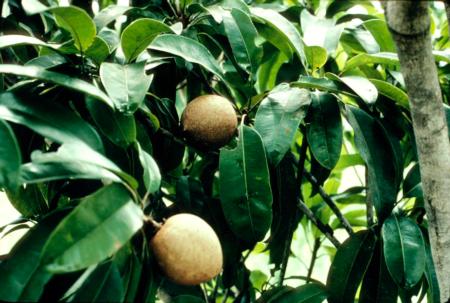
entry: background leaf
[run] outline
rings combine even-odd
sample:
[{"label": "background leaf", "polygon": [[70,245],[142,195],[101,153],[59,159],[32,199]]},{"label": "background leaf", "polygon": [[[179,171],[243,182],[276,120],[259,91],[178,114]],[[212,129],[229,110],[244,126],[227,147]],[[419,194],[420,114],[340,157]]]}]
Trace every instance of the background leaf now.
[{"label": "background leaf", "polygon": [[[326,288],[322,285],[317,283],[310,283],[298,287],[287,292],[283,294],[275,300],[278,303],[289,303],[293,302],[300,303],[320,303],[324,301],[328,296]],[[275,302],[274,300],[269,302]]]},{"label": "background leaf", "polygon": [[21,152],[16,138],[11,127],[4,121],[0,119],[0,164],[0,188],[6,188],[16,190],[20,182],[19,179],[20,174],[19,171],[22,160]]}]

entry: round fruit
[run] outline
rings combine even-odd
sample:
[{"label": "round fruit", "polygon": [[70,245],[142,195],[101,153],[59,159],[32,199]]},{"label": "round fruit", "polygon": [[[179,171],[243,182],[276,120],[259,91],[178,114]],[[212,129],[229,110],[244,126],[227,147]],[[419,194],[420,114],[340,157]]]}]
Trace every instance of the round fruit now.
[{"label": "round fruit", "polygon": [[183,285],[196,285],[209,280],[213,278],[219,274],[222,268],[223,262],[222,251],[219,239],[213,229],[204,220],[197,216],[190,214],[178,214],[169,218],[158,231],[151,241],[151,246],[155,255],[156,259],[166,276],[176,283]]},{"label": "round fruit", "polygon": [[237,124],[237,117],[234,109],[232,105],[226,98],[215,95],[204,95],[196,98],[189,102],[184,111],[181,118],[181,122],[184,134],[188,140],[201,147],[212,148],[218,148],[223,146],[229,142],[236,132]]}]

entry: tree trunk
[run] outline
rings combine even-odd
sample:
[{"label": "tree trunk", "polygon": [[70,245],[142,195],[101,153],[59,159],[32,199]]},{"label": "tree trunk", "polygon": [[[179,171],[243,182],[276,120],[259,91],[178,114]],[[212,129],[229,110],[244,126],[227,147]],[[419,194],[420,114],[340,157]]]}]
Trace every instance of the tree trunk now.
[{"label": "tree trunk", "polygon": [[430,33],[430,19],[428,13],[428,1],[386,1],[386,20],[396,44],[402,73],[404,77],[409,99],[420,166],[421,177],[429,226],[428,230],[432,249],[433,257],[439,282],[441,302],[448,302],[450,298],[450,201],[449,197],[450,183],[450,147],[446,119],[444,113],[441,94],[435,62],[433,57]]}]

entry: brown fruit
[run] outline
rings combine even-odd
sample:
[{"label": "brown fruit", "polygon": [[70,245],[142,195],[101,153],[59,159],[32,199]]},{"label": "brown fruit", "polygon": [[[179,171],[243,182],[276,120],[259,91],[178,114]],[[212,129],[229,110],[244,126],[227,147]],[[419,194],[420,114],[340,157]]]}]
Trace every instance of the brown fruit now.
[{"label": "brown fruit", "polygon": [[214,231],[207,222],[195,215],[183,213],[175,215],[169,218],[151,240],[151,247],[160,266],[166,276],[176,283],[183,285],[197,285],[213,278],[219,274],[222,268],[223,262],[222,250],[219,239]]},{"label": "brown fruit", "polygon": [[223,146],[229,142],[236,132],[237,124],[237,117],[234,109],[232,105],[226,98],[216,95],[204,95],[196,98],[189,102],[184,111],[181,118],[181,122],[184,134],[188,140],[199,147],[214,148],[218,148]]}]

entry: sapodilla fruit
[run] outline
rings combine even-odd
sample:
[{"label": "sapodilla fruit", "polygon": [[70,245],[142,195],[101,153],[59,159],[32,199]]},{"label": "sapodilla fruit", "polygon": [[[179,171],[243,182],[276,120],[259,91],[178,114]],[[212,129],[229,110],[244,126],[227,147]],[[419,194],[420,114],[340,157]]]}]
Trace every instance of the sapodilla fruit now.
[{"label": "sapodilla fruit", "polygon": [[209,224],[199,217],[191,214],[183,213],[168,218],[152,239],[150,244],[157,261],[165,275],[175,283],[183,285],[197,285],[213,278],[221,272],[223,261],[222,251],[219,239],[214,231]]},{"label": "sapodilla fruit", "polygon": [[205,148],[220,148],[229,142],[236,132],[237,124],[237,117],[234,109],[232,105],[226,98],[216,95],[202,95],[189,102],[184,111],[181,118],[181,123],[185,137],[195,145]]}]

